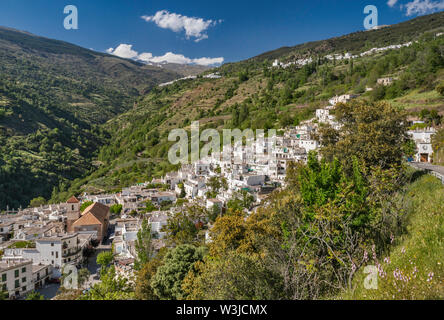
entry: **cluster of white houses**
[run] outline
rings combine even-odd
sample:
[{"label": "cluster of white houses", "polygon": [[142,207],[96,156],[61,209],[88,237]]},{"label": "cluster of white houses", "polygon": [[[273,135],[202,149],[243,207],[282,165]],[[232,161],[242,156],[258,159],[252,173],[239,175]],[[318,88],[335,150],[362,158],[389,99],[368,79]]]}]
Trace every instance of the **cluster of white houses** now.
[{"label": "cluster of white houses", "polygon": [[[42,285],[52,277],[60,277],[65,264],[79,265],[83,258],[83,250],[90,247],[93,242],[100,242],[107,236],[110,219],[110,206],[117,204],[122,205],[122,215],[116,220],[114,233],[111,237],[117,258],[117,265],[122,272],[129,272],[136,256],[135,243],[142,221],[134,213],[145,213],[154,236],[154,243],[157,250],[165,245],[163,228],[170,217],[182,209],[175,205],[179,198],[188,199],[188,204],[182,200],[182,205],[199,204],[209,210],[222,210],[229,200],[239,196],[243,192],[248,192],[254,200],[250,210],[254,210],[274,189],[285,184],[286,173],[289,163],[295,161],[306,162],[309,151],[319,149],[319,143],[314,137],[321,123],[328,124],[337,129],[341,126],[336,120],[332,112],[338,103],[345,103],[357,97],[356,95],[342,95],[329,99],[330,105],[316,111],[316,117],[297,126],[285,129],[282,135],[231,147],[228,159],[217,153],[192,164],[184,165],[176,172],[172,172],[159,179],[129,187],[116,194],[84,195],[79,199],[72,197],[65,203],[32,208],[8,213],[0,216],[0,249],[3,253],[0,263],[0,290],[7,291],[11,296],[22,295]],[[417,153],[413,161],[431,162],[433,151],[431,145],[431,137],[436,131],[432,128],[409,131],[417,146]],[[224,181],[217,193],[212,189],[214,180]],[[82,201],[93,201],[91,205],[81,212],[80,207]],[[156,211],[146,214],[147,201],[156,207]],[[31,247],[22,245],[32,243]]]},{"label": "cluster of white houses", "polygon": [[80,200],[72,196],[66,203],[44,206],[17,211],[10,211],[0,216],[0,249],[2,253],[0,263],[0,291],[6,291],[10,297],[17,297],[25,295],[31,291],[43,286],[51,279],[57,279],[61,277],[64,266],[69,265],[79,266],[83,262],[85,250],[92,249],[92,245],[101,242],[108,232],[109,218],[109,207],[98,203],[94,203],[81,212],[80,207]]},{"label": "cluster of white houses", "polygon": [[[404,47],[408,47],[412,45],[412,42],[406,42],[408,43],[386,46],[387,47],[374,48],[356,55],[350,53],[338,54],[330,54],[325,56],[325,59],[338,61],[343,60],[348,60],[366,56],[385,51],[390,50],[394,50],[399,49]],[[309,58],[300,59],[293,61],[285,63],[282,62],[277,59],[273,62],[272,67],[288,68],[293,65],[304,66],[313,62],[313,57],[307,57]],[[436,34],[436,36],[440,36],[442,34]]]}]

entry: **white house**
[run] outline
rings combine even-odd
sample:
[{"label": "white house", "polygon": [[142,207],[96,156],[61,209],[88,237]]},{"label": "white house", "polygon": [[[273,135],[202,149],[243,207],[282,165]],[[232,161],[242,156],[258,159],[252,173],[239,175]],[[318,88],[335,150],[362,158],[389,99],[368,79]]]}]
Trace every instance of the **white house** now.
[{"label": "white house", "polygon": [[381,78],[377,79],[377,84],[385,86],[388,86],[392,84],[394,80],[393,78],[389,77],[384,77],[386,78]]},{"label": "white house", "polygon": [[207,199],[206,203],[206,207],[208,210],[212,210],[215,206],[219,208],[219,212],[221,209],[222,211],[223,203],[221,200],[217,199]]},{"label": "white house", "polygon": [[78,233],[73,233],[39,239],[35,241],[36,245],[36,249],[5,249],[3,259],[11,261],[23,259],[29,259],[35,264],[51,265],[53,268],[53,276],[57,278],[61,276],[63,266],[66,264],[78,264],[82,258],[82,248],[90,241],[81,240]]},{"label": "white house", "polygon": [[175,202],[176,200],[176,194],[172,192],[159,192],[152,195],[151,196],[151,201],[160,205],[162,203],[168,201]]},{"label": "white house", "polygon": [[305,149],[307,154],[311,151],[317,150],[319,148],[319,144],[316,140],[308,139],[301,139],[300,142],[299,146],[304,149]]},{"label": "white house", "polygon": [[149,222],[151,226],[151,230],[153,234],[157,234],[161,240],[162,239],[163,239],[165,235],[165,233],[161,231],[163,226],[167,225],[167,222],[169,218],[167,214],[164,212],[154,212],[150,218],[149,217]]},{"label": "white house", "polygon": [[432,140],[432,136],[437,132],[434,128],[426,128],[424,129],[419,129],[408,131],[408,133],[412,138],[416,145],[416,153],[414,157],[414,161],[419,162],[432,162],[433,149],[431,144]]},{"label": "white house", "polygon": [[20,259],[18,260],[6,260],[0,261],[0,287],[1,291],[8,292],[9,297],[19,297],[25,295],[34,289],[33,281],[32,266],[32,260]]}]

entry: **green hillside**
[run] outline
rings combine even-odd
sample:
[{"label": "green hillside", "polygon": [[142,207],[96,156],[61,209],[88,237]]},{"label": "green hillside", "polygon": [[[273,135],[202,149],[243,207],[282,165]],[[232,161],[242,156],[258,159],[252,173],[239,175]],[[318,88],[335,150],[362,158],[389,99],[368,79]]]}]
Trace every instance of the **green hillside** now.
[{"label": "green hillside", "polygon": [[130,109],[136,97],[149,91],[157,84],[179,78],[178,74],[155,67],[148,66],[82,48],[65,42],[47,39],[23,32],[0,27],[0,208],[26,206],[32,198],[39,196],[50,197],[54,187],[84,175],[93,169],[92,162],[98,150],[107,140],[109,135],[98,126],[111,118]]},{"label": "green hillside", "polygon": [[380,274],[377,289],[365,289],[364,284],[365,273],[361,272],[356,277],[353,290],[349,290],[342,298],[351,299],[401,300],[406,299],[410,300],[423,299],[444,299],[444,267],[442,259],[444,255],[444,218],[443,213],[444,207],[444,187],[436,178],[429,176],[423,176],[408,187],[406,196],[403,200],[408,208],[405,220],[406,232],[393,241],[392,247],[375,260],[370,260],[369,264],[380,265]]},{"label": "green hillside", "polygon": [[[219,79],[208,79],[201,77],[195,80],[181,81],[169,86],[155,89],[147,95],[139,98],[134,108],[108,121],[104,126],[112,135],[111,143],[100,150],[98,158],[102,166],[89,177],[75,181],[69,190],[61,188],[62,193],[52,200],[60,200],[70,194],[82,191],[97,192],[113,190],[137,182],[141,182],[163,174],[173,168],[166,160],[168,149],[173,143],[167,141],[169,130],[176,128],[188,128],[193,120],[199,120],[202,128],[282,128],[313,117],[316,107],[327,105],[330,98],[336,95],[351,93],[362,95],[358,98],[370,101],[386,100],[392,104],[407,109],[412,116],[419,116],[422,109],[433,110],[436,119],[428,119],[436,122],[444,112],[444,98],[436,89],[444,80],[444,37],[435,37],[435,32],[444,28],[442,21],[443,13],[439,13],[375,31],[361,32],[312,44],[305,44],[292,48],[292,53],[278,50],[279,54],[261,56],[234,64],[228,64],[207,72],[219,72],[223,77]],[[358,53],[376,46],[402,43],[415,40],[411,46],[354,59],[333,61],[324,58],[328,53],[352,51]],[[308,47],[320,49],[308,51],[317,53],[312,62],[302,67],[272,68],[270,57],[279,58],[283,61],[292,61],[291,56],[306,56]],[[394,83],[386,87],[376,85],[378,77],[395,77]],[[374,91],[365,91],[371,87]]]},{"label": "green hillside", "polygon": [[291,58],[298,57],[300,58],[309,55],[314,55],[332,53],[341,53],[348,52],[355,54],[366,51],[375,47],[383,47],[395,44],[405,43],[417,39],[427,32],[437,33],[443,30],[444,11],[429,15],[415,18],[401,23],[377,30],[361,31],[342,36],[320,41],[315,41],[297,45],[292,47],[284,47],[268,52],[262,54],[245,61],[250,62],[261,62],[268,60],[280,59],[284,57]]}]

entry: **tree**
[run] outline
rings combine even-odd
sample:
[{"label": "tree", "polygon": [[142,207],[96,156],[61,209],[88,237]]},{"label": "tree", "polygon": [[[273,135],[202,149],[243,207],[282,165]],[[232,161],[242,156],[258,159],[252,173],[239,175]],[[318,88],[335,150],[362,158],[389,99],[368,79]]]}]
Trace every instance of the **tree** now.
[{"label": "tree", "polygon": [[45,300],[44,296],[37,292],[34,291],[32,292],[27,295],[25,300]]},{"label": "tree", "polygon": [[390,234],[399,232],[399,219],[403,211],[393,195],[401,188],[402,172],[396,169],[368,169],[355,158],[350,159],[353,168],[350,173],[342,167],[338,160],[329,163],[326,159],[319,161],[316,155],[311,153],[307,165],[292,164],[287,173],[287,188],[269,198],[269,206],[259,209],[246,220],[244,236],[238,238],[233,247],[239,252],[247,245],[251,246],[264,261],[264,265],[270,270],[280,275],[283,283],[283,293],[287,299],[315,299],[333,294],[339,290],[351,289],[354,275],[366,262],[366,253],[370,253],[372,244],[379,250],[386,250],[386,246],[390,241]]},{"label": "tree", "polygon": [[246,239],[247,227],[243,214],[239,211],[224,216],[217,219],[213,227],[211,228],[210,233],[212,241],[210,244],[210,254],[213,256],[224,255],[225,253],[239,249],[240,247],[242,252],[244,240]]},{"label": "tree", "polygon": [[45,198],[41,197],[37,197],[39,198],[35,198],[30,201],[30,207],[34,207],[33,208],[42,206],[42,205],[46,204],[46,202]]},{"label": "tree", "polygon": [[112,262],[114,258],[114,255],[112,251],[106,251],[98,254],[96,261],[101,267],[102,269],[102,271],[109,266]]},{"label": "tree", "polygon": [[136,299],[141,300],[158,300],[159,298],[154,292],[151,282],[156,273],[158,269],[163,263],[162,258],[163,260],[164,253],[163,255],[164,249],[156,257],[152,259],[147,263],[139,270],[137,274],[137,278],[135,290],[135,295]]},{"label": "tree", "polygon": [[118,215],[121,213],[123,206],[120,204],[115,204],[110,207],[110,213]]},{"label": "tree", "polygon": [[152,241],[151,225],[149,224],[147,219],[144,219],[142,223],[141,229],[137,232],[137,239],[135,242],[135,248],[137,256],[134,264],[135,270],[139,270],[147,263],[151,260],[154,255],[155,251]]},{"label": "tree", "polygon": [[427,124],[428,125],[439,125],[441,122],[441,117],[438,113],[436,109],[430,109],[432,110],[426,109],[422,109],[419,114],[420,119],[425,121]]},{"label": "tree", "polygon": [[219,216],[220,216],[222,212],[222,208],[218,205],[213,205],[210,209],[208,215],[208,220],[212,223],[214,223]]},{"label": "tree", "polygon": [[166,225],[163,227],[163,231],[166,232],[166,238],[169,243],[173,245],[186,244],[198,244],[202,242],[203,238],[200,233],[201,227],[201,222],[208,217],[208,213],[206,209],[198,205],[191,205],[174,214],[174,216],[169,218]]},{"label": "tree", "polygon": [[432,136],[432,144],[434,152],[433,157],[434,163],[439,164],[444,164],[444,128],[442,128],[437,131],[435,135]]},{"label": "tree", "polygon": [[91,274],[88,269],[84,268],[82,268],[78,273],[78,284],[81,289],[88,280]]},{"label": "tree", "polygon": [[377,85],[371,93],[371,97],[373,98],[373,101],[378,101],[384,99],[384,98],[386,94],[386,87],[382,85]]},{"label": "tree", "polygon": [[157,207],[153,204],[151,200],[147,200],[146,202],[145,211],[146,212],[148,213],[153,212],[157,210]]},{"label": "tree", "polygon": [[335,157],[344,165],[346,170],[351,170],[351,163],[350,159],[355,156],[368,167],[373,166],[380,166],[383,168],[389,168],[393,165],[397,165],[401,164],[404,158],[405,145],[409,139],[407,132],[407,126],[406,115],[403,110],[396,108],[385,102],[371,103],[360,101],[353,101],[349,103],[337,105],[335,110],[337,121],[343,126],[338,131],[328,126],[320,129],[320,140],[322,147],[320,151],[321,155],[329,161],[333,161]]},{"label": "tree", "polygon": [[181,190],[179,197],[180,199],[181,197],[181,199],[186,197],[186,193],[185,188],[183,183],[180,183],[179,186]]},{"label": "tree", "polygon": [[151,284],[155,294],[161,299],[178,300],[183,299],[186,297],[182,287],[182,281],[197,261],[202,261],[206,253],[206,248],[202,247],[197,248],[191,245],[184,244],[186,245],[181,245],[173,249],[167,253],[164,259],[163,265],[159,267],[151,282]]},{"label": "tree", "polygon": [[196,262],[194,270],[190,270],[183,282],[182,287],[188,299],[197,300],[276,300],[284,298],[282,281],[279,275],[268,269],[264,263],[256,258],[251,256],[230,252],[226,257],[220,258],[207,258],[202,262]]},{"label": "tree", "polygon": [[250,209],[252,205],[254,202],[254,197],[246,190],[240,190],[242,191],[236,193],[233,197],[233,198],[228,201],[227,206],[228,208],[233,210],[234,211],[241,211],[244,209]]},{"label": "tree", "polygon": [[208,186],[210,190],[210,191],[207,192],[207,197],[210,198],[215,198],[221,189],[227,190],[228,188],[228,183],[226,179],[227,178],[215,176],[208,179],[207,187]]}]

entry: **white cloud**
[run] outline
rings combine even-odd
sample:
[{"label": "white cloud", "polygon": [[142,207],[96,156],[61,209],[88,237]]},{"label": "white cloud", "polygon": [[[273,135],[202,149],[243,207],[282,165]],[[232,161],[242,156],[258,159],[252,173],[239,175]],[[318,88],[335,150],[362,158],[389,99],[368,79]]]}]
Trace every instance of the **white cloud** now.
[{"label": "white cloud", "polygon": [[120,44],[116,49],[110,48],[106,50],[107,52],[108,53],[113,54],[122,58],[133,59],[137,57],[138,55],[138,53],[136,51],[132,50],[132,45],[124,44]]},{"label": "white cloud", "polygon": [[409,16],[416,14],[421,15],[432,13],[444,9],[444,0],[435,1],[425,0],[415,0],[410,2],[409,2],[403,6],[406,10],[406,15]]},{"label": "white cloud", "polygon": [[142,16],[142,20],[143,19],[148,22],[153,22],[159,27],[165,29],[169,29],[175,32],[180,32],[185,31],[186,39],[195,38],[196,43],[197,42],[208,38],[208,36],[205,32],[208,28],[222,22],[222,20],[215,21],[213,20],[205,20],[202,18],[182,16],[181,14],[171,13],[166,10],[162,10],[157,12],[154,16]]},{"label": "white cloud", "polygon": [[175,54],[171,52],[167,52],[165,55],[161,56],[153,57],[147,61],[146,62],[162,63],[163,62],[173,63],[182,64],[190,64],[194,61],[192,59],[188,58],[183,55],[179,54]]},{"label": "white cloud", "polygon": [[132,49],[132,45],[126,44],[121,44],[114,49],[112,48],[107,49],[106,52],[120,57],[125,58],[141,61],[147,63],[161,63],[163,62],[181,64],[194,64],[198,65],[207,66],[219,65],[224,62],[224,58],[222,57],[213,58],[205,57],[193,59],[186,57],[181,54],[177,54],[170,52],[168,52],[162,56],[153,56],[153,54],[147,52],[138,54],[138,52]]},{"label": "white cloud", "polygon": [[224,58],[220,57],[218,58],[214,58],[202,57],[204,58],[193,59],[194,63],[200,65],[208,66],[210,65],[221,64],[224,62]]},{"label": "white cloud", "polygon": [[388,0],[387,4],[389,7],[393,7],[398,1],[399,0]]}]

